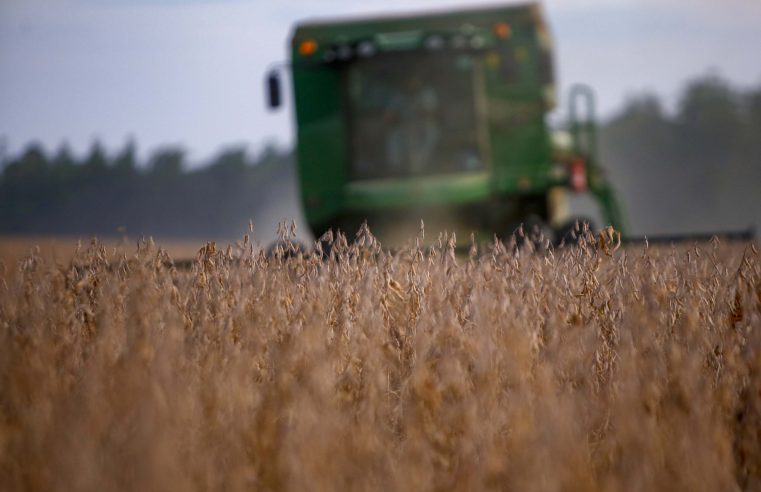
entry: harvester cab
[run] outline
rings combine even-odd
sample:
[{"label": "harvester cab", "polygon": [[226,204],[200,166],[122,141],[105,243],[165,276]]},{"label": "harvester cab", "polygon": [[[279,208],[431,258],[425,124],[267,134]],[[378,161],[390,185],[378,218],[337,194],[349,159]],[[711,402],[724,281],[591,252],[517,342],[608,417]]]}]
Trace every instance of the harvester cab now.
[{"label": "harvester cab", "polygon": [[[571,92],[567,146],[557,145],[545,116],[556,107],[551,36],[538,4],[527,4],[401,16],[298,24],[292,36],[290,64],[297,137],[296,154],[301,200],[306,220],[316,237],[329,229],[356,230],[364,221],[387,244],[416,235],[421,220],[434,229],[478,234],[482,238],[509,235],[522,222],[555,229],[557,238],[574,218],[566,215],[565,194],[588,192],[599,202],[605,222],[620,230],[624,227],[613,190],[606,181],[598,161],[592,90],[579,85]],[[278,68],[268,74],[266,84],[270,108],[282,105]]]}]

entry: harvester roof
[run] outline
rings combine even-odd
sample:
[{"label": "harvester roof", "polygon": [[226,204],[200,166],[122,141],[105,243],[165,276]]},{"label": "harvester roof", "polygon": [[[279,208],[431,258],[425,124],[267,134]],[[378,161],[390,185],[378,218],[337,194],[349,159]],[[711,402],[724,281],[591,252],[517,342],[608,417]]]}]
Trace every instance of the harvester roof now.
[{"label": "harvester roof", "polygon": [[298,25],[292,38],[295,44],[307,39],[314,40],[318,43],[336,43],[340,42],[351,43],[360,40],[398,33],[413,33],[417,31],[421,33],[467,31],[475,29],[486,29],[491,31],[494,25],[501,22],[508,24],[511,29],[532,28],[544,24],[540,6],[537,2],[520,3],[476,8],[469,7],[457,10],[449,10],[440,12],[406,13],[373,17],[330,20],[307,20]]}]

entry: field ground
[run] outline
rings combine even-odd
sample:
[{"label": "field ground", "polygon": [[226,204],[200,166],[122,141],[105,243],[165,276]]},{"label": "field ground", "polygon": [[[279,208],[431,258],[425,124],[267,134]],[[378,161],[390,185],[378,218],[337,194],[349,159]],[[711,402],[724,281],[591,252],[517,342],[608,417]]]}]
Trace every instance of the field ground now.
[{"label": "field ground", "polygon": [[63,240],[50,241],[21,262],[14,260],[30,249],[28,241],[2,241],[3,258],[13,262],[12,281],[0,282],[0,483],[4,490],[332,490],[699,491],[761,490],[761,262],[756,244],[714,242],[676,247],[621,247],[591,235],[578,247],[540,253],[496,245],[471,257],[457,256],[451,238],[443,237],[440,247],[409,248],[392,255],[380,251],[371,233],[364,229],[352,245],[339,237],[328,260],[311,257],[266,257],[245,241],[232,249],[177,244],[173,255],[198,258],[189,270],[168,269],[165,255],[148,243],[116,255],[113,244],[86,244],[77,252]]},{"label": "field ground", "polygon": [[[71,260],[76,253],[79,244],[80,249],[86,249],[92,241],[92,237],[58,236],[0,236],[0,279],[13,271],[20,260],[26,257],[38,248],[38,255],[51,262],[65,263]],[[156,244],[165,249],[172,258],[181,259],[190,259],[195,258],[200,248],[204,246],[206,240],[182,240],[174,239],[164,240],[159,238],[155,240]],[[112,255],[135,253],[137,238],[98,238],[98,242],[107,248]],[[225,245],[231,241],[218,243]]]}]

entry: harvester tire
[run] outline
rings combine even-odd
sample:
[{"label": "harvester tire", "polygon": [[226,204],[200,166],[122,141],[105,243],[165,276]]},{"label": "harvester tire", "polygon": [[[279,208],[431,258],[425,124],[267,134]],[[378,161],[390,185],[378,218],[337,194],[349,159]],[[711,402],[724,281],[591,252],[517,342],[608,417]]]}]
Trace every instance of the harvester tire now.
[{"label": "harvester tire", "polygon": [[571,219],[556,229],[556,238],[555,247],[578,246],[583,239],[584,224],[593,234],[596,229],[594,222],[589,217],[576,217]]}]

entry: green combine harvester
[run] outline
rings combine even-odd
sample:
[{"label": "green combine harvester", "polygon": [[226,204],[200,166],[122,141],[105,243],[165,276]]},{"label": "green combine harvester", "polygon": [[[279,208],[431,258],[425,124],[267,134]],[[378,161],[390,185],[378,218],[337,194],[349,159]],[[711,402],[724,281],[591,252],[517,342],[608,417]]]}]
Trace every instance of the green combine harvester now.
[{"label": "green combine harvester", "polygon": [[[587,193],[597,200],[605,224],[623,232],[625,224],[613,190],[598,164],[593,92],[585,86],[574,86],[569,97],[569,124],[566,132],[553,132],[545,118],[556,106],[551,35],[538,4],[525,4],[412,15],[298,24],[293,34],[290,66],[296,115],[298,172],[302,205],[306,219],[316,238],[329,229],[353,232],[365,221],[386,245],[416,235],[423,219],[427,230],[445,230],[469,234],[474,231],[480,239],[509,236],[520,224],[542,227],[560,240],[578,219],[568,213],[568,194]],[[277,68],[267,76],[269,107],[281,106],[281,91]]]}]

